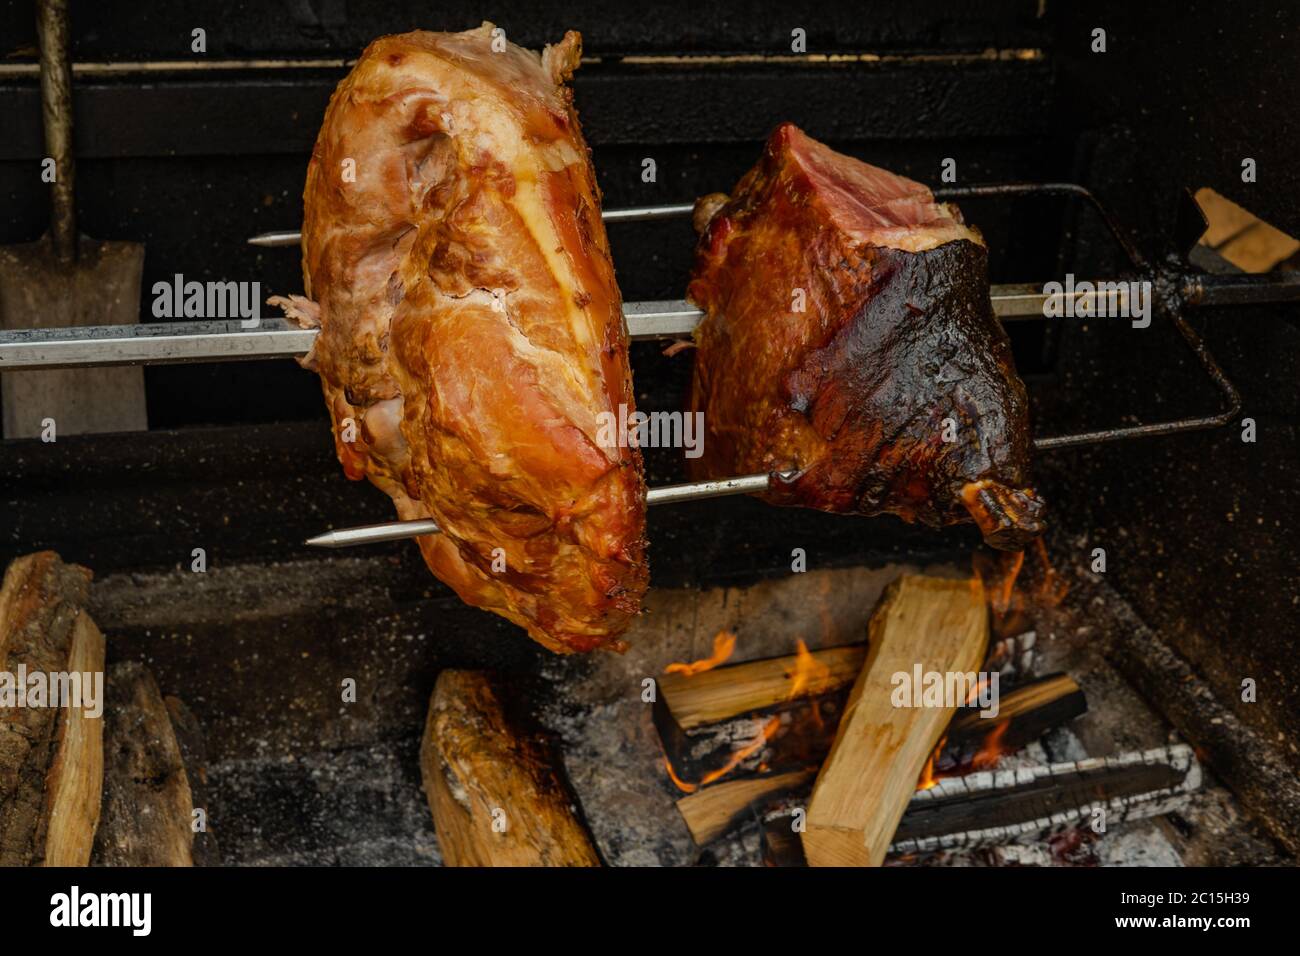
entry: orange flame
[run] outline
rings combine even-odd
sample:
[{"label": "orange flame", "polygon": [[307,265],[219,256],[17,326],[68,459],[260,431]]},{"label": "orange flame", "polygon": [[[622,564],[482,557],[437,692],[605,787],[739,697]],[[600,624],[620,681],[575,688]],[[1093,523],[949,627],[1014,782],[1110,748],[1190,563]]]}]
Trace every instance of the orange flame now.
[{"label": "orange flame", "polygon": [[979,751],[973,758],[970,767],[971,771],[988,769],[996,765],[998,761],[1006,751],[1001,743],[1010,726],[1010,721],[1002,721],[987,735]]},{"label": "orange flame", "polygon": [[797,642],[795,665],[793,670],[791,686],[787,699],[792,700],[809,693],[829,680],[831,673],[830,666],[818,661],[808,649],[803,639],[799,638]]},{"label": "orange flame", "polygon": [[935,774],[935,764],[942,752],[947,739],[945,734],[938,742],[927,761],[923,769],[917,784],[916,790],[927,790],[933,788],[938,782],[939,777]]},{"label": "orange flame", "polygon": [[1034,541],[1036,552],[1042,567],[1042,579],[1036,591],[1036,596],[1039,602],[1049,607],[1057,607],[1069,592],[1069,585],[1059,574],[1049,560],[1043,540],[1039,538]]},{"label": "orange flame", "polygon": [[680,790],[689,794],[727,775],[749,757],[760,750],[773,738],[781,723],[779,716],[773,716],[767,722],[760,733],[759,737],[744,747],[732,752],[727,763],[723,766],[704,775],[698,783],[692,784],[682,780],[676,773],[666,755],[664,759],[665,767],[673,783]]},{"label": "orange flame", "polygon": [[726,630],[722,630],[713,638],[713,651],[710,656],[690,663],[680,662],[671,663],[665,667],[665,673],[679,673],[689,677],[713,669],[728,660],[734,651],[737,639],[735,634]]},{"label": "orange flame", "polygon": [[1005,569],[999,586],[994,589],[990,596],[990,601],[995,613],[1005,616],[1012,608],[1016,582],[1023,568],[1025,553],[1021,551],[1011,555],[1010,567]]},{"label": "orange flame", "polygon": [[992,554],[981,551],[974,555],[974,568],[986,587],[994,631],[998,636],[1011,637],[1029,629],[1034,609],[1050,608],[1059,605],[1069,591],[1068,584],[1052,565],[1042,538],[1033,542],[1032,562],[1026,562],[1026,552]]},{"label": "orange flame", "polygon": [[[831,671],[829,665],[819,662],[809,651],[803,639],[799,638],[797,642],[796,657],[789,694],[786,700],[793,700],[803,695],[814,693],[829,682]],[[820,704],[813,702],[811,708],[811,716],[814,723],[819,730],[824,727]]]},{"label": "orange flame", "polygon": [[967,764],[944,771],[936,771],[936,764],[942,754],[947,741],[946,735],[941,738],[928,759],[918,780],[916,790],[924,790],[931,789],[944,777],[964,775],[974,771],[991,769],[997,764],[1001,757],[1011,750],[1004,745],[1003,740],[1010,726],[1010,720],[1000,721],[987,735],[982,742],[980,749]]}]

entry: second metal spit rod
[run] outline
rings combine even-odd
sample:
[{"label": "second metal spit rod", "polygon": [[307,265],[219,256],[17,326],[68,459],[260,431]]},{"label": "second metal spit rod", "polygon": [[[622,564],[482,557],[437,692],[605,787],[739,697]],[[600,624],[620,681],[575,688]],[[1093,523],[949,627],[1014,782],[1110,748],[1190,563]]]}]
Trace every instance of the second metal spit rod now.
[{"label": "second metal spit rod", "polygon": [[[384,542],[440,533],[440,528],[432,519],[418,519],[339,529],[308,539],[306,544],[331,549]],[[772,476],[760,473],[733,478],[664,486],[647,490],[647,505],[666,504],[763,491],[769,487]]]},{"label": "second metal spit rod", "polygon": [[[689,216],[693,212],[694,203],[648,206],[602,211],[602,219],[606,222],[632,222],[664,220]],[[249,244],[264,247],[292,247],[299,246],[301,242],[301,230],[277,230],[264,233],[251,237],[247,240]]]}]

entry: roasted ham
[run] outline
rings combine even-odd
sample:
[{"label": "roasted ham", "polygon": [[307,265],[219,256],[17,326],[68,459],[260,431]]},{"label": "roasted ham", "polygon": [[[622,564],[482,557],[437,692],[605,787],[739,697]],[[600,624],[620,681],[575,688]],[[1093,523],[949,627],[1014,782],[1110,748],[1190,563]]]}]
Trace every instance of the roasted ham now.
[{"label": "roasted ham", "polygon": [[565,83],[580,60],[580,35],[572,32],[539,55],[510,44],[486,24],[461,34],[417,32],[375,40],[333,94],[310,163],[304,197],[303,270],[307,296],[280,301],[290,315],[321,330],[303,365],[320,375],[334,430],[337,454],[349,478],[367,478],[393,498],[401,519],[434,518],[443,533],[418,539],[429,568],[465,601],[507,617],[552,651],[569,652],[620,645],[619,636],[637,613],[648,580],[644,548],[645,486],[639,451],[602,438],[602,425],[633,405],[626,332],[590,157]]},{"label": "roasted ham", "polygon": [[729,196],[704,197],[696,207],[696,226],[702,230],[688,296],[706,315],[697,330],[691,410],[704,412],[704,453],[690,464],[696,479],[759,472],[793,472],[763,496],[772,503],[863,515],[887,513],[936,527],[973,519],[990,545],[1016,550],[1043,529],[1041,502],[1027,485],[1031,445],[1026,392],[1013,366],[1009,342],[990,305],[985,242],[954,206],[940,203],[920,184],[837,153],[787,123],[772,132],[761,159]]}]

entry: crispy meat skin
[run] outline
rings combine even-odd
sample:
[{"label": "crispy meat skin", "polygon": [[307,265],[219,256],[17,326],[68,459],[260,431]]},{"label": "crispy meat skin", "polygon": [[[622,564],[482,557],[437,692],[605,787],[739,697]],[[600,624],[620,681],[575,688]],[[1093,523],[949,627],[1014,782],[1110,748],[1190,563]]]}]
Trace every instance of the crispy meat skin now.
[{"label": "crispy meat skin", "polygon": [[[743,178],[725,205],[707,196],[696,210],[703,229],[688,297],[707,314],[697,330],[691,411],[704,411],[704,454],[691,463],[696,479],[765,471],[797,471],[763,497],[776,504],[869,515],[888,513],[935,527],[973,519],[992,546],[1016,549],[1042,530],[1041,503],[1026,485],[1031,444],[1026,393],[1012,363],[1008,338],[992,312],[987,283],[987,254],[981,236],[921,185],[836,153],[786,123],[774,131],[757,166]],[[956,420],[956,442],[943,441],[946,418]]]},{"label": "crispy meat skin", "polygon": [[319,373],[333,422],[338,456],[349,478],[367,478],[393,498],[402,519],[433,517],[444,533],[418,539],[428,567],[467,602],[504,615],[557,653],[623,646],[618,638],[638,612],[648,575],[644,552],[645,479],[637,450],[601,444],[601,415],[633,404],[627,338],[592,165],[565,82],[579,61],[581,37],[572,31],[540,56],[512,45],[494,53],[490,24],[459,34],[416,32],[374,40],[331,99],[310,163],[304,197],[303,268],[308,298],[281,302],[301,323],[321,326],[304,366]]}]

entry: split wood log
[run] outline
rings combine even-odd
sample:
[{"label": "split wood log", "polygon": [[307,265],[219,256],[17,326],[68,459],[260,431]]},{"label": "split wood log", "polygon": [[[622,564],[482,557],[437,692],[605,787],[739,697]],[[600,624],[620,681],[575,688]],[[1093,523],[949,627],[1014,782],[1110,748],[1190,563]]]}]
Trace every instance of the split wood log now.
[{"label": "split wood log", "polygon": [[88,863],[100,809],[102,770],[102,720],[96,713],[103,704],[104,639],[85,610],[91,571],[63,563],[55,553],[47,551],[17,558],[9,565],[0,589],[0,866],[83,866]]},{"label": "split wood log", "polygon": [[692,675],[670,673],[658,678],[657,703],[671,715],[675,723],[686,733],[743,714],[770,708],[800,697],[813,696],[851,686],[863,666],[867,651],[866,644],[851,644],[809,652],[810,664],[800,670],[801,655],[794,654],[726,666]]},{"label": "split wood log", "polygon": [[1016,839],[1042,838],[1066,828],[1100,821],[1107,828],[1120,822],[1163,814],[1185,805],[1202,784],[1202,773],[1191,747],[1182,744],[1113,756],[1002,771],[984,771],[939,780],[933,788],[916,792],[893,838],[890,853],[914,853],[1006,843]]},{"label": "split wood log", "polygon": [[[1202,774],[1192,749],[1185,744],[1112,756],[1002,771],[981,771],[959,777],[943,778],[931,789],[916,791],[888,848],[890,857],[1038,841],[1068,829],[1102,823],[1105,827],[1167,813],[1184,807],[1202,784]],[[791,845],[794,834],[791,805],[799,801],[795,799],[772,803],[760,816],[763,859],[767,866],[807,866],[802,850]]]},{"label": "split wood log", "polygon": [[984,659],[989,637],[984,591],[978,579],[952,580],[906,574],[888,588],[869,623],[867,660],[852,690],[835,741],[815,783],[808,810],[806,831],[802,835],[805,854],[811,866],[874,866],[882,863],[900,819],[916,789],[917,779],[961,700],[924,701],[926,706],[894,706],[895,674],[920,675],[925,679],[967,675],[972,687],[976,670]]},{"label": "split wood log", "polygon": [[189,777],[170,712],[151,673],[139,662],[125,661],[114,664],[108,671],[104,737],[105,760],[103,806],[93,856],[95,866],[194,866],[195,823],[194,802]]},{"label": "split wood log", "polygon": [[438,677],[430,704],[421,750],[421,771],[444,863],[450,866],[597,866],[601,863],[550,748],[539,734],[523,729],[523,722],[508,715],[488,676],[480,672],[445,670]]},{"label": "split wood log", "polygon": [[730,779],[818,765],[829,750],[850,688],[866,657],[866,645],[858,644],[722,667],[691,676],[670,674],[660,677],[652,716],[675,777],[688,787],[703,787],[725,775]]},{"label": "split wood log", "polygon": [[1012,753],[1039,739],[1048,731],[1084,714],[1087,709],[1086,695],[1072,677],[1062,672],[1036,678],[1000,696],[996,717],[984,718],[978,709],[963,709],[954,717],[947,730],[942,751],[935,765],[935,771],[944,772],[967,766],[980,754],[995,748],[997,753]]},{"label": "split wood log", "polygon": [[[754,741],[762,742],[764,721],[752,715],[743,715],[713,726],[716,731],[693,738],[721,749],[724,740],[733,753],[747,754],[724,779],[699,788],[676,803],[697,843],[704,845],[750,819],[748,809],[763,802],[772,793],[790,789],[785,783],[762,786],[762,780],[810,779],[814,771],[806,769],[801,773],[777,769],[792,765],[807,768],[819,766],[831,742],[821,730],[813,743],[792,743],[784,733],[773,734],[764,745],[755,748]],[[998,754],[1013,753],[1041,737],[1044,733],[1086,712],[1086,697],[1076,682],[1066,674],[1053,674],[1035,679],[1001,695],[998,717],[985,720],[976,710],[964,709],[950,722],[935,770],[948,773],[971,764],[974,758],[995,748]],[[840,717],[828,715],[832,739]],[[746,664],[718,670],[741,670]],[[810,759],[800,764],[801,755]],[[769,770],[757,772],[761,765]]]},{"label": "split wood log", "polygon": [[783,793],[796,791],[810,783],[815,775],[813,768],[760,777],[729,780],[706,787],[677,801],[676,806],[686,823],[696,844],[702,846],[717,839],[747,818],[751,807],[774,798]]},{"label": "split wood log", "polygon": [[[692,703],[690,679],[660,689],[653,712],[663,749],[680,787],[693,791],[726,780],[764,776],[822,764],[833,742],[855,674],[840,682],[844,669],[838,666],[833,677],[815,685],[819,690],[762,709],[731,715],[717,723],[693,724],[688,731],[673,717],[672,702]],[[976,709],[963,708],[949,725],[935,770],[948,773],[965,766],[993,746],[1001,753],[1018,751],[1050,730],[1086,712],[1086,696],[1069,675],[1055,674],[1034,679],[1000,695],[998,715],[984,719]],[[715,676],[711,690],[724,687],[737,700],[748,697],[745,687],[755,664],[741,664],[706,672]],[[845,662],[857,659],[859,670],[865,655],[865,644],[813,652],[810,659],[819,663],[834,651]],[[792,672],[795,655],[754,663],[765,666],[775,662]],[[723,685],[724,678],[738,686]]]},{"label": "split wood log", "polygon": [[192,857],[195,866],[220,866],[220,852],[210,822],[207,768],[208,762],[206,740],[200,722],[184,701],[175,696],[169,695],[163,699],[171,721],[190,788],[194,813],[202,822],[194,831]]}]

